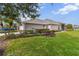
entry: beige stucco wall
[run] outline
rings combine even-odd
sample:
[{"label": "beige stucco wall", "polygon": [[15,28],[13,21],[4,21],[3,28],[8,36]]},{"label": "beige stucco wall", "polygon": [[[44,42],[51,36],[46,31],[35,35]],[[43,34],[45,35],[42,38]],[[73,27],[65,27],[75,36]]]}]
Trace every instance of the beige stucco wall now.
[{"label": "beige stucco wall", "polygon": [[24,30],[24,26],[19,26],[19,30]]},{"label": "beige stucco wall", "polygon": [[48,29],[53,30],[61,30],[61,25],[48,25]]},{"label": "beige stucco wall", "polygon": [[35,24],[28,24],[20,26],[20,30],[30,30],[39,29],[43,29],[56,30],[61,30],[61,26],[59,25],[43,25],[37,24],[39,25]]},{"label": "beige stucco wall", "polygon": [[25,29],[28,30],[39,29],[43,29],[46,28],[42,25],[38,25],[40,24],[36,25],[38,24],[27,24],[26,26],[25,24]]},{"label": "beige stucco wall", "polygon": [[25,30],[25,24],[23,24],[19,26],[19,30]]}]

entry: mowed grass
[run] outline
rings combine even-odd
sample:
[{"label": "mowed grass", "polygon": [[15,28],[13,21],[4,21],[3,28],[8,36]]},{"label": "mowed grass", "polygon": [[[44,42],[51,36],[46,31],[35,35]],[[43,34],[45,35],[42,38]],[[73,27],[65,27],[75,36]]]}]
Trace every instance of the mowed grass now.
[{"label": "mowed grass", "polygon": [[5,51],[4,54],[4,55],[13,56],[73,56],[71,55],[76,56],[78,55],[79,57],[79,31],[69,31],[67,32],[62,32],[56,33],[56,36],[55,37],[51,37],[39,36],[30,37],[22,38],[11,40],[9,41],[8,46]]}]

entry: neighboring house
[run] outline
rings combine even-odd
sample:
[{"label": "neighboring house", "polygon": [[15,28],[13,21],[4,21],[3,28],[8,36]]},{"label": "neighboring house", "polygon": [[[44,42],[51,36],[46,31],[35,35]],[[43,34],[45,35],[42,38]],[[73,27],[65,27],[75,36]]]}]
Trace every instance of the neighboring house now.
[{"label": "neighboring house", "polygon": [[59,31],[65,30],[64,27],[64,23],[57,22],[52,20],[47,19],[45,20],[35,19],[37,20],[29,20],[25,22],[22,23],[22,26],[19,27],[19,30],[32,30],[39,29],[43,29],[56,30],[61,30]]},{"label": "neighboring house", "polygon": [[79,30],[79,25],[73,25],[73,29],[75,30]]}]

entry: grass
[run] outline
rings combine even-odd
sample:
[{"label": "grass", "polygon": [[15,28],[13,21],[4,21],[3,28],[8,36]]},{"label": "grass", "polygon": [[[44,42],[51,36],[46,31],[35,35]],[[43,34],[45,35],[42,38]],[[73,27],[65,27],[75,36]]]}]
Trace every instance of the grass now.
[{"label": "grass", "polygon": [[62,32],[56,33],[58,34],[54,37],[37,36],[31,37],[22,38],[11,40],[9,41],[8,46],[4,53],[4,55],[13,56],[77,56],[78,55],[79,57],[79,31],[69,31],[67,32]]}]

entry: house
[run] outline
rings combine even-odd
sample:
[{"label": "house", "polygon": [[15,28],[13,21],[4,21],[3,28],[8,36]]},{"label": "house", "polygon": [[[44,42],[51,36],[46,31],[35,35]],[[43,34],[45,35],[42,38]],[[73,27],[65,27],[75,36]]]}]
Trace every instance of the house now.
[{"label": "house", "polygon": [[39,29],[43,29],[56,30],[60,30],[60,31],[64,30],[64,25],[65,27],[64,23],[57,22],[52,20],[47,19],[45,20],[36,19],[34,20],[29,20],[25,22],[23,22],[21,26],[20,25],[19,30],[32,30]]},{"label": "house", "polygon": [[79,30],[79,25],[73,25],[73,29],[75,30]]}]

